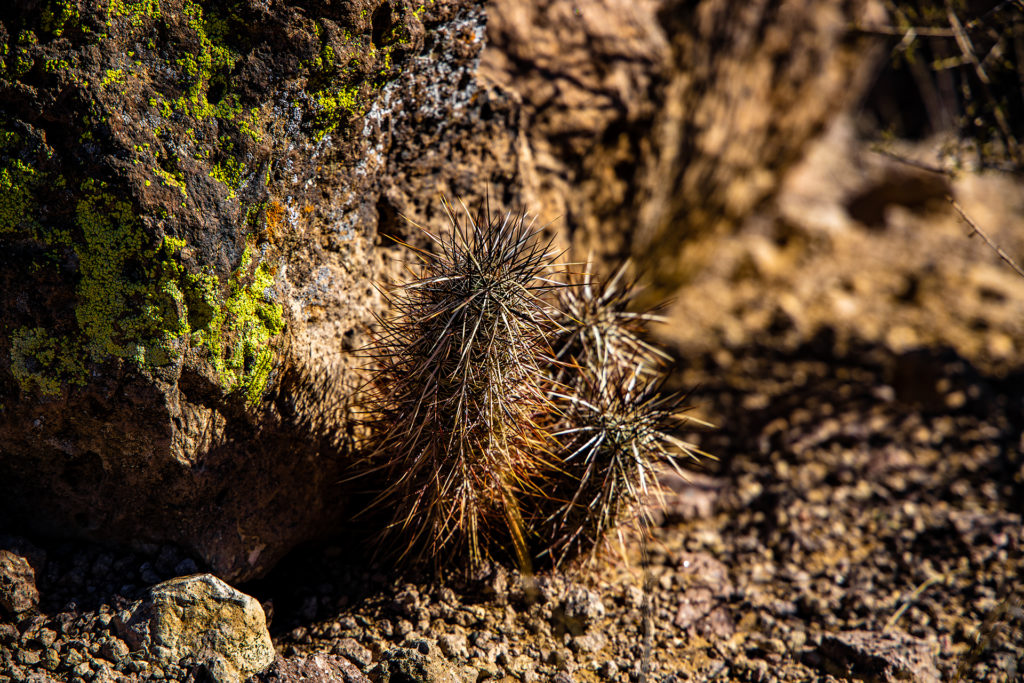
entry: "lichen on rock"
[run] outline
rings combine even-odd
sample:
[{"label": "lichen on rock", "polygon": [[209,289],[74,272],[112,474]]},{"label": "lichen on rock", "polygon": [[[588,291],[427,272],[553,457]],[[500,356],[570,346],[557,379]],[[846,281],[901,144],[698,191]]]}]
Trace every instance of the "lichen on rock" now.
[{"label": "lichen on rock", "polygon": [[[288,549],[333,524],[345,500],[336,490],[346,456],[323,430],[345,431],[346,391],[357,382],[354,340],[373,313],[377,226],[403,210],[394,194],[383,206],[379,197],[413,166],[426,187],[432,175],[452,173],[433,153],[441,143],[412,135],[424,129],[414,101],[427,86],[441,103],[456,90],[462,102],[480,88],[470,77],[481,46],[482,11],[471,2],[429,5],[373,0],[308,8],[304,4],[193,0],[119,0],[101,3],[17,0],[11,12],[0,13],[0,321],[0,506],[13,522],[37,530],[131,542],[170,541],[194,549],[225,577],[248,577],[264,572]],[[434,129],[433,135],[468,141],[478,118],[459,111],[465,121]],[[293,414],[296,404],[308,410],[334,410],[328,418]],[[317,380],[279,389],[288,374]],[[389,117],[392,132],[372,132]]]},{"label": "lichen on rock", "polygon": [[238,591],[210,574],[199,574],[169,580],[152,587],[147,596],[132,607],[130,619],[120,625],[120,633],[133,650],[142,651],[143,657],[156,666],[179,665],[183,660],[202,667],[216,683],[238,683],[267,668],[274,662],[275,654],[262,606],[254,598]]}]

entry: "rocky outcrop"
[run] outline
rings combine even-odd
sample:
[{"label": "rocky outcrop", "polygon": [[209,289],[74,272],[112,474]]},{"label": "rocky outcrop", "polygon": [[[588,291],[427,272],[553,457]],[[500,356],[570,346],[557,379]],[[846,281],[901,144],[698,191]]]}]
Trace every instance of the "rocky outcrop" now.
[{"label": "rocky outcrop", "polygon": [[144,659],[155,667],[179,666],[183,661],[202,668],[216,683],[237,683],[270,667],[276,657],[263,609],[255,599],[236,590],[208,573],[169,580],[152,587],[147,596],[132,607],[129,618],[118,626],[121,636],[133,651],[144,650]]},{"label": "rocky outcrop", "polygon": [[[336,522],[346,498],[336,489],[345,465],[345,395],[355,383],[350,353],[373,309],[378,233],[397,233],[401,214],[429,221],[437,193],[468,194],[484,184],[481,170],[502,168],[504,156],[498,142],[514,128],[508,103],[497,102],[472,76],[484,36],[484,12],[472,3],[350,3],[308,12],[301,3],[163,1],[99,4],[79,2],[15,3],[0,12],[0,40],[7,48],[0,86],[0,181],[3,197],[0,227],[0,504],[11,523],[39,531],[137,543],[170,540],[195,550],[225,578],[260,575],[291,547]],[[332,427],[327,438],[309,434],[318,424]]]},{"label": "rocky outcrop", "polygon": [[731,0],[671,1],[505,2],[370,0],[341,3],[175,0],[90,3],[79,0],[17,0],[0,11],[0,512],[21,529],[133,543],[174,542],[199,553],[218,574],[236,581],[261,575],[292,547],[344,520],[346,495],[339,485],[351,460],[349,400],[360,379],[354,351],[379,302],[372,285],[395,269],[390,237],[422,244],[408,220],[440,229],[439,193],[526,205],[579,253],[611,257],[633,252],[652,266],[661,292],[683,276],[672,260],[694,234],[733,221],[770,194],[786,165],[847,93],[860,53],[845,31],[864,4],[858,0],[815,3],[787,0],[753,6]]}]

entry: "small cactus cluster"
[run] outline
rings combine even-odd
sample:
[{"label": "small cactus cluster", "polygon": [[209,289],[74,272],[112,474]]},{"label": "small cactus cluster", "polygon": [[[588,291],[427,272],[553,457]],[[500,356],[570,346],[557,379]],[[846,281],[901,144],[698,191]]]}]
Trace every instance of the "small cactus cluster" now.
[{"label": "small cactus cluster", "polygon": [[493,212],[485,205],[475,214],[442,200],[451,229],[440,236],[424,231],[433,245],[430,251],[409,246],[419,260],[409,281],[385,294],[391,313],[380,319],[368,354],[374,371],[366,393],[367,470],[384,482],[376,504],[390,516],[389,529],[401,556],[428,556],[439,562],[467,556],[472,565],[500,551],[512,551],[521,566],[529,566],[533,557],[549,557],[556,562],[594,549],[619,522],[646,509],[648,493],[657,491],[656,465],[697,451],[671,434],[679,425],[679,401],[659,395],[666,355],[644,339],[644,325],[654,316],[628,312],[631,287],[624,283],[624,268],[602,286],[594,282],[589,269],[575,278],[522,212]]}]

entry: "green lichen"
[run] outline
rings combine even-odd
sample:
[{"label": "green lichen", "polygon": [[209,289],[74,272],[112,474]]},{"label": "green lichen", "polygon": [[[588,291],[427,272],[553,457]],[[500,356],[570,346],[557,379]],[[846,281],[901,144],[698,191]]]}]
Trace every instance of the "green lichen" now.
[{"label": "green lichen", "polygon": [[76,2],[62,1],[48,3],[42,10],[40,16],[40,28],[41,32],[53,38],[59,38],[70,28],[77,26],[80,20],[80,15]]},{"label": "green lichen", "polygon": [[130,360],[139,368],[152,368],[169,364],[181,353],[177,338],[189,333],[179,283],[184,273],[174,256],[180,245],[174,241],[165,239],[157,248],[147,248],[144,234],[131,204],[105,193],[93,183],[86,182],[86,196],[78,202],[76,214],[83,240],[74,247],[79,257],[80,276],[76,317],[86,340],[86,350],[91,360],[98,362],[114,357]]},{"label": "green lichen", "polygon": [[184,179],[184,174],[179,170],[168,171],[158,166],[152,169],[154,173],[159,179],[163,185],[167,187],[176,188],[182,196],[183,204],[188,195]]},{"label": "green lichen", "polygon": [[313,94],[315,138],[319,140],[353,118],[362,114],[359,94],[360,90],[357,84],[335,88],[329,88]]},{"label": "green lichen", "polygon": [[[48,73],[54,74],[71,72],[72,67],[71,63],[68,59],[47,58],[44,63],[44,70]],[[76,76],[75,80],[76,82],[79,80]]]},{"label": "green lichen", "polygon": [[39,41],[34,31],[26,29],[20,32],[14,46],[13,50],[9,51],[5,56],[6,70],[10,77],[17,79],[28,73],[34,64],[31,47]]},{"label": "green lichen", "polygon": [[72,339],[62,336],[52,337],[47,330],[40,327],[33,328],[21,327],[12,334],[10,358],[12,373],[22,390],[48,396],[58,395],[65,384],[86,385],[86,371],[82,358],[75,353],[76,347]]},{"label": "green lichen", "polygon": [[13,232],[34,227],[35,223],[33,218],[34,194],[42,178],[37,169],[17,159],[13,159],[0,165],[0,234]]},{"label": "green lichen", "polygon": [[105,89],[113,85],[120,87],[124,87],[126,84],[126,75],[123,69],[112,69],[106,71],[100,85]]},{"label": "green lichen", "polygon": [[133,27],[137,28],[145,24],[148,20],[159,19],[162,15],[160,4],[160,0],[109,0],[108,9],[108,26],[113,18],[127,18]]},{"label": "green lichen", "polygon": [[259,399],[265,391],[274,359],[273,339],[285,329],[282,306],[274,301],[269,293],[274,284],[274,274],[268,263],[260,262],[253,267],[252,249],[247,247],[243,254],[240,266],[229,278],[229,297],[219,304],[219,286],[215,277],[203,273],[193,276],[187,300],[199,313],[195,322],[197,329],[192,335],[192,344],[207,348],[221,385],[227,391],[243,394],[250,404]]},{"label": "green lichen", "polygon": [[243,182],[246,170],[245,164],[233,158],[229,157],[215,164],[209,175],[212,178],[226,185],[229,189],[228,199],[234,199]]}]

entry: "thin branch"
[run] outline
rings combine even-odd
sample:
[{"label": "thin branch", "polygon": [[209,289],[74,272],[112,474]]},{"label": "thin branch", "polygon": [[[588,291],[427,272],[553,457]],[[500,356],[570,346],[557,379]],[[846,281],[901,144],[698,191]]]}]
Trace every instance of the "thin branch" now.
[{"label": "thin branch", "polygon": [[859,25],[855,24],[853,30],[861,33],[868,34],[905,37],[909,34],[913,34],[913,36],[926,37],[955,38],[954,30],[943,28],[917,27],[912,26],[905,29],[893,26],[884,25],[870,26]]},{"label": "thin branch", "polygon": [[995,253],[1013,269],[1019,276],[1024,277],[1024,270],[1018,265],[1014,259],[1010,256],[983,231],[968,217],[961,207],[951,196],[947,196],[947,199],[959,215],[962,220],[971,228],[972,234],[978,234]]}]

